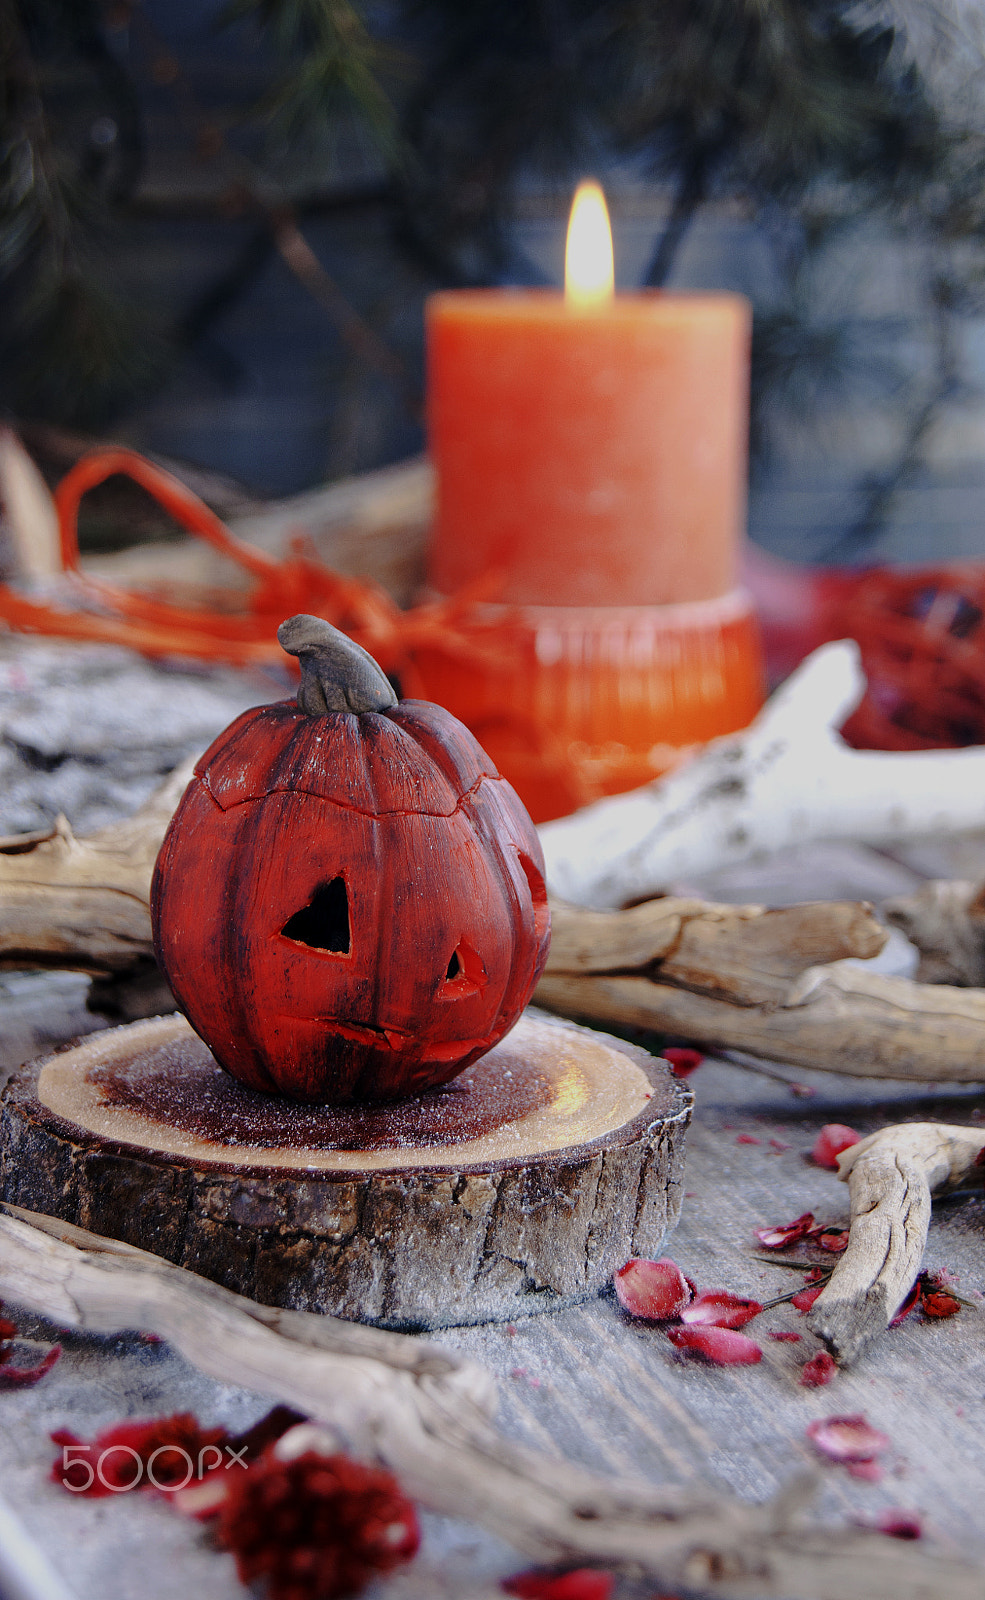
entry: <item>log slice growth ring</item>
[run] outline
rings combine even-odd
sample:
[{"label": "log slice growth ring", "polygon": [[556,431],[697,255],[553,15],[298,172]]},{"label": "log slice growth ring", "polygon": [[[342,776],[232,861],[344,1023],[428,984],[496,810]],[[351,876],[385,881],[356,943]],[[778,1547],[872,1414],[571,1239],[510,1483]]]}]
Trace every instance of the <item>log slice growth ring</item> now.
[{"label": "log slice growth ring", "polygon": [[264,1302],[407,1328],[511,1317],[568,1303],[598,1290],[630,1254],[655,1254],[678,1212],[690,1094],[661,1061],[623,1041],[528,1012],[501,1043],[450,1084],[401,1104],[335,1108],[299,1104],[253,1092],[226,1075],[182,1016],[162,1017],[99,1033],[18,1072],[5,1091],[0,1119],[0,1197],[146,1248]]}]

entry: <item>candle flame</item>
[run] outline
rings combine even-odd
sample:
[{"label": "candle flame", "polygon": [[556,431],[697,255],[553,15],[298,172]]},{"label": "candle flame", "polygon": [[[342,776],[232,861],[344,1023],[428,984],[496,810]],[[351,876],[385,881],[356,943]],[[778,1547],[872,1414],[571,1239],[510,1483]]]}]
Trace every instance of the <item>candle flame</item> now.
[{"label": "candle flame", "polygon": [[565,265],[565,297],[568,304],[577,308],[588,308],[604,304],[613,296],[614,288],[613,244],[608,212],[603,192],[598,183],[587,181],[578,186],[573,200],[567,235]]}]

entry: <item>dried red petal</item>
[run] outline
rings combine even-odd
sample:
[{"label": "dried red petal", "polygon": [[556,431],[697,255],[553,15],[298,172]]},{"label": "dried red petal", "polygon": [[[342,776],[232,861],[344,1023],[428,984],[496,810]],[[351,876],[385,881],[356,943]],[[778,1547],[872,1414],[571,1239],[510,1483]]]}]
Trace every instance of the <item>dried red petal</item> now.
[{"label": "dried red petal", "polygon": [[837,1374],[837,1366],[832,1357],[827,1351],[820,1351],[802,1367],[799,1382],[806,1387],[818,1387],[823,1386],[830,1382]]},{"label": "dried red petal", "polygon": [[806,1288],[791,1296],[791,1304],[803,1313],[809,1311],[821,1294],[825,1285],[822,1283]]},{"label": "dried red petal", "polygon": [[734,1330],[716,1326],[701,1326],[695,1327],[677,1326],[667,1329],[667,1336],[676,1348],[696,1354],[715,1364],[753,1364],[762,1360],[762,1350],[751,1338]]},{"label": "dried red petal", "polygon": [[860,1461],[852,1461],[845,1464],[850,1475],[858,1479],[871,1482],[881,1482],[883,1475],[883,1468],[876,1459],[868,1459]]},{"label": "dried red petal", "polygon": [[920,1296],[922,1285],[922,1281],[919,1276],[889,1323],[890,1327],[898,1326],[909,1314],[916,1304]]},{"label": "dried red petal", "polygon": [[860,1463],[873,1461],[875,1457],[889,1447],[891,1441],[886,1435],[873,1428],[862,1413],[848,1416],[835,1416],[810,1422],[806,1431],[818,1451],[832,1460],[848,1463]]},{"label": "dried red petal", "polygon": [[845,1250],[849,1242],[849,1229],[837,1231],[827,1231],[819,1232],[816,1236],[816,1241],[819,1247],[831,1253],[839,1253]]},{"label": "dried red petal", "polygon": [[677,1317],[691,1300],[692,1290],[680,1268],[669,1258],[654,1260],[632,1258],[614,1274],[614,1288],[619,1303],[631,1316],[647,1320],[667,1320]]},{"label": "dried red petal", "polygon": [[922,1310],[925,1316],[932,1319],[943,1319],[951,1317],[960,1311],[960,1302],[952,1295],[946,1291],[940,1290],[928,1293],[925,1291],[920,1297]]},{"label": "dried red petal", "polygon": [[743,1133],[736,1136],[736,1144],[753,1145],[762,1145],[762,1140],[758,1137]]},{"label": "dried red petal", "polygon": [[789,1224],[754,1229],[755,1235],[766,1248],[777,1249],[805,1238],[814,1226],[814,1217],[812,1212],[806,1212]]},{"label": "dried red petal", "polygon": [[663,1056],[671,1066],[675,1076],[686,1077],[702,1064],[704,1057],[702,1053],[694,1049],[685,1047],[666,1047],[663,1052]]},{"label": "dried red petal", "polygon": [[889,1536],[905,1540],[915,1540],[922,1537],[923,1531],[922,1523],[917,1515],[894,1509],[887,1509],[878,1514],[872,1524],[877,1530]]},{"label": "dried red petal", "polygon": [[415,1510],[389,1472],[354,1461],[340,1454],[325,1457],[311,1450],[290,1461],[280,1461],[270,1448],[245,1472],[235,1474],[219,1514],[217,1541],[234,1554],[239,1576],[245,1584],[265,1577],[268,1600],[337,1600],[360,1592],[374,1575],[387,1573],[416,1554],[420,1538]]},{"label": "dried red petal", "polygon": [[793,1331],[783,1330],[768,1330],[768,1337],[778,1342],[801,1342],[802,1336],[798,1333]]},{"label": "dried red petal", "polygon": [[736,1329],[741,1328],[763,1310],[762,1304],[756,1300],[739,1296],[727,1291],[704,1291],[680,1312],[682,1322],[689,1325],[702,1325]]},{"label": "dried red petal", "polygon": [[0,1390],[9,1390],[18,1387],[29,1387],[35,1384],[47,1374],[60,1358],[62,1347],[58,1344],[51,1346],[39,1363],[29,1368],[12,1366],[6,1359],[0,1371]]},{"label": "dried red petal", "polygon": [[15,1324],[4,1318],[0,1317],[0,1340],[5,1341],[17,1336],[17,1329]]},{"label": "dried red petal", "polygon": [[838,1165],[837,1158],[842,1152],[858,1142],[862,1136],[856,1131],[846,1125],[833,1123],[824,1125],[820,1131],[811,1152],[813,1160],[822,1167],[836,1169]]},{"label": "dried red petal", "polygon": [[587,1568],[580,1568],[561,1574],[526,1572],[501,1580],[501,1588],[508,1594],[523,1600],[610,1600],[615,1582],[613,1575]]}]

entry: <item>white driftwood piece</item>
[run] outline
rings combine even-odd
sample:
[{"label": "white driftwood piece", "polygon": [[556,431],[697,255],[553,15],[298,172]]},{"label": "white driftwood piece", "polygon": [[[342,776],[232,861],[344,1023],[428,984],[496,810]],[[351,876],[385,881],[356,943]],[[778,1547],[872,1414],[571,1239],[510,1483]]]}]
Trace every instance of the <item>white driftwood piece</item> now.
[{"label": "white driftwood piece", "polygon": [[124,971],[152,954],[149,906],[151,875],[164,832],[193,771],[195,757],[177,767],[134,816],[79,839],[62,816],[48,833],[0,838],[0,964],[7,966],[61,966],[101,974]]},{"label": "white driftwood piece", "polygon": [[849,1184],[851,1221],[848,1246],[807,1317],[810,1328],[825,1340],[842,1364],[851,1364],[874,1338],[884,1332],[913,1284],[920,1269],[930,1221],[932,1194],[960,1187],[982,1174],[976,1163],[985,1143],[985,1133],[981,1129],[930,1123],[914,1123],[888,1127],[856,1143],[838,1156],[839,1176]]},{"label": "white driftwood piece", "polygon": [[0,1214],[0,1297],[24,1304],[59,1324],[104,1334],[132,1327],[155,1332],[217,1381],[244,1385],[298,1408],[323,1427],[315,1437],[326,1448],[381,1462],[395,1473],[410,1496],[429,1509],[475,1522],[538,1561],[570,1565],[594,1564],[641,1570],[665,1587],[689,1589],[715,1600],[863,1600],[882,1594],[897,1600],[985,1600],[985,1570],[941,1551],[916,1549],[861,1528],[812,1526],[803,1519],[811,1484],[801,1480],[772,1502],[756,1506],[710,1491],[608,1479],[509,1442],[492,1425],[493,1381],[484,1369],[436,1346],[315,1315],[265,1308],[143,1252],[28,1213]]},{"label": "white driftwood piece", "polygon": [[845,639],[816,650],[775,694],[748,730],[714,741],[685,766],[662,780],[630,793],[606,799],[539,828],[552,892],[571,903],[602,909],[659,894],[676,881],[708,873],[759,854],[824,839],[870,844],[985,827],[985,746],[953,751],[890,752],[855,751],[836,732],[861,699],[865,688],[857,644]]},{"label": "white driftwood piece", "polygon": [[968,880],[932,880],[913,894],[891,898],[881,907],[888,921],[901,930],[920,952],[920,960],[916,976],[920,982],[975,987],[985,985],[985,886]]}]

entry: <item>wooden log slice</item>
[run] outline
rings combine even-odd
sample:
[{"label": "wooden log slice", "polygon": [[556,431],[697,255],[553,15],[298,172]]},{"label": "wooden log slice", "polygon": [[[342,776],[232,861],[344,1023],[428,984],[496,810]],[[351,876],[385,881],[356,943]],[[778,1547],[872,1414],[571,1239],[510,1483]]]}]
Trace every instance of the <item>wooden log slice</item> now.
[{"label": "wooden log slice", "polygon": [[507,1038],[450,1084],[401,1104],[338,1108],[302,1105],[252,1091],[226,1074],[182,1016],[159,1017],[93,1035],[22,1070],[7,1084],[0,1117],[0,1197],[142,1247],[266,1304],[329,1313],[398,1329],[514,1318],[569,1303],[597,1291],[630,1255],[654,1255],[677,1216],[691,1094],[664,1063],[620,1040],[528,1011]]}]

